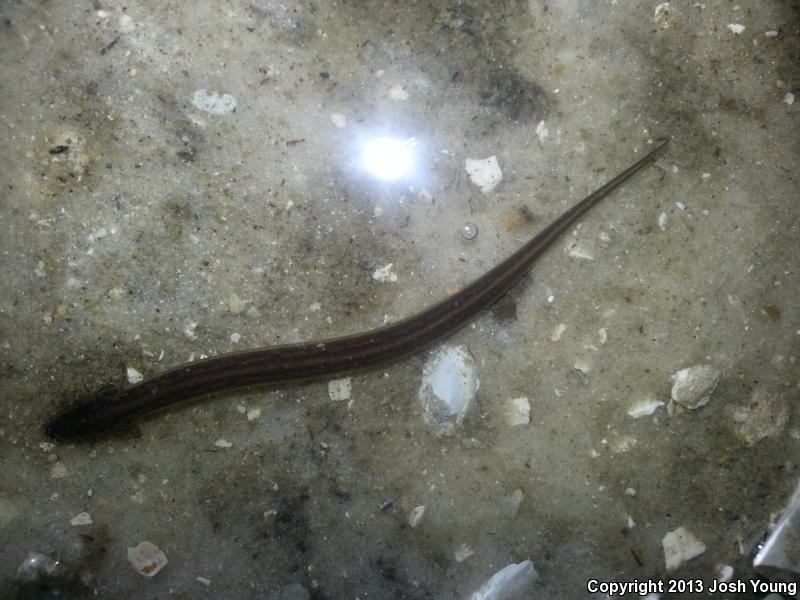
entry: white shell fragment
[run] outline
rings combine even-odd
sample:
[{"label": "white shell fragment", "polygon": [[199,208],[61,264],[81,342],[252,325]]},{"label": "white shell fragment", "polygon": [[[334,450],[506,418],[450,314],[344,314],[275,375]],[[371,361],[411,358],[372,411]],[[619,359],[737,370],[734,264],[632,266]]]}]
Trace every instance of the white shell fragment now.
[{"label": "white shell fragment", "polygon": [[694,366],[677,371],[672,377],[674,383],[671,392],[671,399],[689,409],[696,409],[708,403],[721,375],[721,371],[713,365],[708,364]]},{"label": "white shell fragment", "polygon": [[352,390],[352,382],[351,378],[343,378],[339,379],[333,380],[328,383],[328,395],[332,401],[342,401],[350,399]]},{"label": "white shell fragment", "polygon": [[151,577],[158,573],[168,562],[165,553],[159,549],[156,545],[148,541],[144,541],[133,547],[129,547],[127,551],[128,559],[133,568],[140,574],[147,577]]},{"label": "white shell fragment", "polygon": [[444,346],[427,360],[424,366],[421,385],[418,396],[422,406],[424,420],[434,432],[440,435],[452,435],[475,399],[480,383],[474,358],[465,347]]},{"label": "white shell fragment", "polygon": [[528,397],[522,397],[518,398],[510,399],[506,402],[505,414],[507,426],[511,427],[528,425],[530,421],[530,403]]},{"label": "white shell fragment", "polygon": [[465,162],[465,169],[472,183],[478,187],[483,194],[488,194],[492,192],[502,179],[502,172],[495,155],[484,159],[474,159],[468,158]]},{"label": "white shell fragment", "polygon": [[93,520],[88,512],[82,512],[73,517],[70,521],[71,526],[83,526],[92,524]]},{"label": "white shell fragment", "polygon": [[530,560],[526,560],[517,564],[511,563],[496,573],[478,590],[470,596],[470,600],[508,600],[512,598],[521,597],[538,578],[538,574]]},{"label": "white shell fragment", "polygon": [[652,415],[659,407],[664,405],[664,402],[653,399],[645,399],[631,406],[627,412],[628,415],[633,418],[640,418],[646,416]]},{"label": "white shell fragment", "polygon": [[226,93],[220,94],[203,89],[199,89],[193,94],[192,104],[197,108],[206,112],[223,115],[234,113],[237,103],[235,98],[230,94]]},{"label": "white shell fragment", "polygon": [[706,550],[706,546],[684,527],[678,527],[678,528],[666,534],[662,541],[662,545],[664,550],[666,570],[673,570],[679,567],[682,563],[692,559],[702,554]]},{"label": "white shell fragment", "polygon": [[409,525],[413,528],[417,526],[421,522],[426,510],[426,506],[422,505],[417,506],[409,513],[408,520]]}]

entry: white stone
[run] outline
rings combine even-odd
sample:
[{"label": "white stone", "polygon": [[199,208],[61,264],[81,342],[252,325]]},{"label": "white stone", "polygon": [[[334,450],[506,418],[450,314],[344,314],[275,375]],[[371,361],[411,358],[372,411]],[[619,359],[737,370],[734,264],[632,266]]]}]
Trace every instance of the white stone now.
[{"label": "white stone", "polygon": [[549,135],[549,131],[546,126],[545,121],[541,120],[538,124],[535,131],[537,136],[541,144],[545,142]]},{"label": "white stone", "polygon": [[672,377],[674,383],[671,392],[671,399],[689,409],[695,409],[707,404],[721,376],[721,371],[713,365],[707,364],[694,366],[677,371]]},{"label": "white stone", "polygon": [[511,427],[528,425],[530,421],[530,403],[528,397],[521,397],[519,398],[509,399],[506,404],[505,417],[506,415],[506,423]]},{"label": "white stone", "polygon": [[214,444],[215,446],[223,449],[227,449],[232,447],[234,445],[229,441],[225,439],[221,438],[217,440],[216,440]]},{"label": "white stone", "polygon": [[195,107],[209,113],[222,115],[234,113],[237,103],[236,99],[230,94],[226,93],[221,94],[203,89],[199,89],[194,92],[192,103]]},{"label": "white stone", "polygon": [[741,24],[736,23],[732,23],[727,25],[727,28],[737,35],[742,33],[745,30],[745,26]]},{"label": "white stone", "polygon": [[502,172],[496,156],[491,156],[484,159],[476,159],[468,158],[465,162],[465,169],[472,183],[478,187],[483,194],[490,194],[502,180]]},{"label": "white stone", "polygon": [[658,223],[658,226],[661,231],[665,231],[667,226],[668,218],[667,214],[665,212],[661,212],[659,215],[657,223]]},{"label": "white stone", "polygon": [[136,369],[132,367],[128,367],[126,370],[127,381],[131,384],[136,384],[142,381],[144,377],[142,373]]},{"label": "white stone", "polygon": [[706,546],[700,541],[689,531],[682,526],[666,534],[662,541],[662,545],[664,550],[666,569],[671,571],[677,568],[683,563],[700,555],[706,550]]},{"label": "white stone", "polygon": [[348,377],[329,381],[328,386],[328,392],[329,398],[333,401],[343,401],[351,399],[352,385],[352,379]]},{"label": "white stone", "polygon": [[787,105],[791,105],[794,103],[795,99],[795,95],[791,92],[787,92],[785,96],[784,97],[784,101]]}]

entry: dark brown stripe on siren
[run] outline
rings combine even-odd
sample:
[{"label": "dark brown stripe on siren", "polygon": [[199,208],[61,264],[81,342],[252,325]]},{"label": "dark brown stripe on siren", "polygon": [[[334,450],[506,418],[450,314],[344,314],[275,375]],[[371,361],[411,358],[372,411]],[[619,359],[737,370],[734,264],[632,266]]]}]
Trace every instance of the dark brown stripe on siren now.
[{"label": "dark brown stripe on siren", "polygon": [[269,347],[218,356],[178,366],[121,391],[101,392],[58,415],[45,426],[49,438],[62,441],[99,436],[129,425],[138,419],[208,394],[257,385],[296,382],[336,376],[389,363],[421,350],[444,338],[502,297],[527,271],[533,262],[568,228],[585,213],[659,155],[666,147],[668,140],[662,142],[638,161],[568,210],[517,251],[471,284],[453,295],[415,315],[391,325],[356,335],[320,341]]}]

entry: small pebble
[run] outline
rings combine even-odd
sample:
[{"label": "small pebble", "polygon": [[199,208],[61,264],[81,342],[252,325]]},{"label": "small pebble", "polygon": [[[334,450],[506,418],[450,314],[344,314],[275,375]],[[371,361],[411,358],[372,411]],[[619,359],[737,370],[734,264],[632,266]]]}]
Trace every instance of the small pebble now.
[{"label": "small pebble", "polygon": [[740,34],[745,30],[745,26],[741,24],[736,23],[732,23],[727,26],[729,30],[730,30],[736,35]]},{"label": "small pebble", "polygon": [[215,446],[223,449],[227,449],[232,447],[233,445],[231,442],[225,439],[219,438],[221,439],[216,440],[214,444]]},{"label": "small pebble", "polygon": [[784,101],[787,105],[791,105],[794,103],[795,99],[795,95],[791,92],[787,92],[785,96],[784,97]]}]

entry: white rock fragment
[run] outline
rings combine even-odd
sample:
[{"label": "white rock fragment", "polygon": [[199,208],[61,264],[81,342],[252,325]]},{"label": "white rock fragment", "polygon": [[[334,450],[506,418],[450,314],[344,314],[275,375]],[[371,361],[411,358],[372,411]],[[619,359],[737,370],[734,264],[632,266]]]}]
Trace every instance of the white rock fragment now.
[{"label": "white rock fragment", "polygon": [[665,231],[667,226],[668,218],[666,212],[661,212],[658,217],[658,221],[657,222],[658,226],[661,231]]},{"label": "white rock fragment", "polygon": [[232,332],[229,338],[232,344],[237,344],[241,341],[242,337],[238,332]]},{"label": "white rock fragment", "polygon": [[736,35],[740,34],[745,30],[745,26],[741,24],[735,23],[731,23],[727,25],[727,28],[731,31]]},{"label": "white rock fragment", "polygon": [[372,274],[372,278],[377,281],[382,282],[396,282],[398,279],[397,275],[391,270],[394,263],[390,263],[385,266],[377,270]]},{"label": "white rock fragment", "polygon": [[769,30],[765,32],[765,36],[768,37],[773,38],[778,36],[779,34],[780,33],[776,30]]},{"label": "white rock fragment", "polygon": [[454,552],[454,557],[456,562],[460,563],[464,561],[468,558],[474,555],[474,551],[468,547],[466,543],[462,543]]},{"label": "white rock fragment", "polygon": [[477,159],[467,158],[465,162],[465,169],[472,183],[478,187],[483,194],[490,194],[502,180],[502,172],[495,155],[484,159]]},{"label": "white rock fragment", "polygon": [[135,570],[140,574],[147,577],[151,577],[157,574],[168,562],[165,553],[152,543],[148,541],[144,541],[133,547],[129,547],[127,551],[128,560]]},{"label": "white rock fragment", "polygon": [[423,411],[423,419],[434,432],[440,435],[452,435],[473,403],[480,385],[475,360],[464,346],[444,346],[431,355],[424,364],[421,384],[418,395]]},{"label": "white rock fragment", "polygon": [[398,85],[392,87],[389,91],[389,96],[392,100],[399,101],[405,101],[409,99],[409,95],[402,86]]},{"label": "white rock fragment", "polygon": [[195,579],[202,584],[206,586],[210,586],[212,581],[208,578],[200,576],[199,576],[195,578]]},{"label": "white rock fragment", "polygon": [[502,501],[500,507],[500,511],[502,515],[508,518],[514,518],[517,514],[525,495],[521,489],[516,489],[512,494],[505,496]]},{"label": "white rock fragment", "polygon": [[262,413],[262,409],[258,407],[251,407],[246,410],[246,416],[247,420],[251,422],[260,418]]},{"label": "white rock fragment", "polygon": [[665,403],[654,399],[645,399],[631,406],[627,412],[628,415],[633,418],[639,418],[651,415],[660,407]]},{"label": "white rock fragment", "polygon": [[713,365],[707,364],[689,367],[678,371],[671,377],[674,383],[671,392],[672,400],[689,409],[696,409],[707,404],[721,376],[721,371]]},{"label": "white rock fragment", "polygon": [[127,379],[128,383],[132,384],[136,384],[143,381],[144,377],[142,373],[136,369],[132,367],[127,367],[126,371]]},{"label": "white rock fragment", "polygon": [[407,519],[410,526],[413,528],[417,527],[423,518],[426,510],[426,506],[421,505],[415,507],[409,514]]},{"label": "white rock fragment", "polygon": [[214,114],[223,115],[234,113],[237,103],[236,99],[231,94],[225,93],[220,94],[203,89],[199,89],[194,92],[192,103],[197,109]]},{"label": "white rock fragment", "polygon": [[549,135],[549,131],[545,123],[546,122],[542,120],[538,123],[535,131],[540,143],[543,144],[547,139]]},{"label": "white rock fragment", "polygon": [[338,113],[333,113],[330,115],[331,123],[338,128],[344,128],[346,125],[346,118],[344,114]]},{"label": "white rock fragment", "polygon": [[221,438],[214,442],[214,445],[219,448],[226,449],[230,448],[234,445],[229,441],[225,439]]},{"label": "white rock fragment", "polygon": [[666,534],[662,541],[662,545],[664,550],[666,569],[671,571],[677,568],[683,563],[700,555],[706,550],[706,546],[700,541],[689,531],[682,526]]},{"label": "white rock fragment", "polygon": [[529,593],[529,589],[533,582],[539,577],[530,559],[516,564],[511,563],[496,573],[478,590],[470,596],[470,600],[510,600],[514,598],[531,597],[523,594]]},{"label": "white rock fragment", "polygon": [[93,520],[88,512],[82,512],[70,519],[70,524],[73,526],[84,526],[92,524]]},{"label": "white rock fragment", "polygon": [[351,399],[352,387],[352,379],[348,377],[329,381],[328,386],[328,392],[329,398],[333,401],[343,401]]},{"label": "white rock fragment", "polygon": [[554,329],[550,336],[550,340],[553,342],[556,342],[560,340],[562,335],[567,327],[565,323],[559,323]]},{"label": "white rock fragment", "polygon": [[511,427],[528,425],[530,421],[530,403],[528,397],[518,397],[520,398],[509,399],[506,404],[505,416],[507,425]]},{"label": "white rock fragment", "polygon": [[675,202],[676,206],[681,210],[686,210],[686,204],[682,202],[678,201]]},{"label": "white rock fragment", "polygon": [[787,105],[791,105],[794,103],[795,99],[795,95],[791,92],[787,92],[784,97],[784,101]]}]

